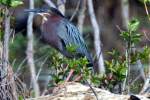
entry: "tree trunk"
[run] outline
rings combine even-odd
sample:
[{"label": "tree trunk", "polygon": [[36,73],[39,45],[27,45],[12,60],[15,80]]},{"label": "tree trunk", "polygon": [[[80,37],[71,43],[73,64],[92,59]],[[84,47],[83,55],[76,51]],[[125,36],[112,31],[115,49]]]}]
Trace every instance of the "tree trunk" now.
[{"label": "tree trunk", "polygon": [[99,25],[98,25],[94,11],[93,4],[92,0],[88,0],[88,5],[89,13],[93,28],[94,32],[94,44],[97,58],[98,62],[98,67],[99,73],[104,74],[105,74],[105,70],[103,57],[101,48],[100,33]]},{"label": "tree trunk", "polygon": [[0,99],[3,100],[18,100],[17,96],[15,83],[14,80],[14,76],[13,71],[11,67],[10,65],[9,67],[9,45],[10,29],[10,20],[9,11],[6,7],[5,12],[5,30],[3,44],[2,59],[2,64],[0,66],[0,89],[1,87],[0,95]]},{"label": "tree trunk", "polygon": [[[31,82],[33,86],[34,92],[36,97],[38,97],[40,93],[39,88],[39,86],[36,79],[36,72],[34,63],[33,52],[34,54],[33,47],[33,27],[32,29],[33,21],[34,13],[33,12],[29,12],[29,15],[27,25],[27,34],[28,38],[27,51],[26,50],[27,55],[27,59],[30,70],[31,76]],[[29,5],[30,5],[30,9],[34,9],[34,0],[30,0]]]}]

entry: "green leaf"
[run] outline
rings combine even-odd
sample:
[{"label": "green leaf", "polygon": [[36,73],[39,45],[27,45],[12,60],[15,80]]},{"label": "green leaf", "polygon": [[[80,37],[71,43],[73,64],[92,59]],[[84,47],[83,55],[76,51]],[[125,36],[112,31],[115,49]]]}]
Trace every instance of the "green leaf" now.
[{"label": "green leaf", "polygon": [[128,32],[125,31],[121,32],[120,36],[126,41],[128,41],[130,34],[129,36],[129,32]]},{"label": "green leaf", "polygon": [[139,58],[146,63],[147,63],[150,57],[150,48],[146,46],[145,46],[143,51],[139,53]]},{"label": "green leaf", "polygon": [[141,40],[141,36],[143,35],[139,34],[133,34],[131,37],[131,43],[137,44],[135,43],[137,43]]},{"label": "green leaf", "polygon": [[23,96],[19,95],[18,99],[20,100],[24,100]]},{"label": "green leaf", "polygon": [[136,19],[134,19],[130,21],[128,25],[129,31],[130,32],[134,32],[138,29],[140,22]]},{"label": "green leaf", "polygon": [[11,2],[11,0],[0,0],[0,3],[7,6],[10,6]]},{"label": "green leaf", "polygon": [[[144,0],[145,1],[143,2],[150,3],[150,0]],[[142,0],[140,0],[142,1],[144,1]]]},{"label": "green leaf", "polygon": [[4,31],[3,33],[1,29],[0,32],[0,40],[2,40],[4,33]]},{"label": "green leaf", "polygon": [[150,3],[150,0],[138,0],[142,3],[146,2],[144,3]]},{"label": "green leaf", "polygon": [[19,0],[15,0],[11,2],[11,7],[16,7],[22,4],[23,4],[23,2]]},{"label": "green leaf", "polygon": [[77,45],[71,44],[70,44],[66,46],[67,50],[71,53],[75,53],[77,48]]},{"label": "green leaf", "polygon": [[12,7],[16,7],[24,3],[20,0],[0,0],[0,3],[7,6]]}]

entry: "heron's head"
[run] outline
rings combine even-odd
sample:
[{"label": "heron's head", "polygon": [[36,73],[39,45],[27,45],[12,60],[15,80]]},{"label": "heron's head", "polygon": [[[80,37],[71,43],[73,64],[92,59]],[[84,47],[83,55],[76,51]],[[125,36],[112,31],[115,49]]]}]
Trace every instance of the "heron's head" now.
[{"label": "heron's head", "polygon": [[51,16],[58,17],[62,17],[63,19],[64,16],[58,9],[51,7],[47,9],[39,9],[39,11],[37,11],[36,16],[37,18],[38,16],[38,20],[41,19],[43,23],[44,22],[49,20],[47,19]]},{"label": "heron's head", "polygon": [[49,18],[53,17],[54,18],[59,18],[57,19],[62,18],[64,18],[63,14],[57,9],[52,7],[44,9],[34,9],[36,10],[34,18],[34,22],[36,26],[39,26],[44,23],[51,20]]}]

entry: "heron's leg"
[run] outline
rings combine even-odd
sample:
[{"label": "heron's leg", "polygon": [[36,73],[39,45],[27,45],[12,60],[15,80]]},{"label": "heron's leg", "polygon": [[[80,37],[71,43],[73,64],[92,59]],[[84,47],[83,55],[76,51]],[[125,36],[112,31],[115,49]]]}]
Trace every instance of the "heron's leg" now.
[{"label": "heron's leg", "polygon": [[[67,77],[65,81],[66,82],[68,82],[73,74],[74,70],[75,69],[71,69],[68,76]],[[73,82],[77,82],[81,80],[82,79],[82,75],[80,74],[81,75],[77,75],[77,76],[73,81]]]},{"label": "heron's leg", "polygon": [[78,82],[81,81],[82,77],[81,73],[80,75],[77,76],[74,80],[74,82]]},{"label": "heron's leg", "polygon": [[55,88],[53,89],[53,93],[55,93],[62,88],[66,87],[65,86],[65,83],[66,85],[69,81],[72,75],[73,75],[74,69],[71,69],[68,76],[67,77],[64,83],[59,85]]},{"label": "heron's leg", "polygon": [[[70,79],[74,72],[74,69],[71,69],[68,76],[67,77],[64,83],[59,85],[55,88],[53,89],[53,93],[55,93],[60,90],[60,89],[65,87],[66,84],[68,84]],[[82,76],[81,74],[79,75],[75,78],[76,79],[71,82],[76,82],[81,80]]]},{"label": "heron's leg", "polygon": [[71,69],[68,76],[67,77],[65,81],[66,82],[68,82],[73,74],[74,70],[75,69]]}]

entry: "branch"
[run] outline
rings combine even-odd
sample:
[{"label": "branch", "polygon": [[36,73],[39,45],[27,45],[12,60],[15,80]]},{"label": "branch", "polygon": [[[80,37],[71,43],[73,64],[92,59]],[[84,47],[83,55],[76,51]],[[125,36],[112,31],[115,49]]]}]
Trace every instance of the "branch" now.
[{"label": "branch", "polygon": [[70,20],[71,22],[77,13],[78,12],[81,1],[82,0],[79,0],[77,4],[76,8],[71,17],[69,20]]},{"label": "branch", "polygon": [[101,46],[100,36],[100,32],[99,25],[98,25],[94,11],[93,4],[92,0],[88,0],[88,3],[89,13],[92,24],[94,32],[94,44],[97,58],[98,62],[98,65],[99,73],[104,74],[105,74],[105,70],[103,57],[101,52],[101,48],[100,44]]},{"label": "branch", "polygon": [[146,13],[148,17],[149,22],[150,20],[150,16],[148,10],[146,3],[146,1],[144,0],[144,5]]},{"label": "branch", "polygon": [[45,3],[50,7],[56,8],[55,4],[50,0],[44,0]]},{"label": "branch", "polygon": [[[64,15],[65,14],[65,1],[64,2],[62,0],[58,0],[57,3],[58,4],[58,9],[59,9],[59,11]],[[52,7],[57,9],[56,5],[51,0],[44,0],[44,1],[49,7]],[[62,3],[63,2],[63,3]]]},{"label": "branch", "polygon": [[65,4],[66,0],[57,0],[57,3],[59,11],[64,15],[65,15]]},{"label": "branch", "polygon": [[[33,21],[34,13],[33,12],[29,12],[29,15],[27,25],[27,31],[28,41],[26,55],[27,53],[27,59],[29,66],[31,74],[31,80],[33,83],[33,87],[35,94],[36,97],[38,97],[40,93],[39,88],[39,86],[36,79],[36,72],[34,63],[33,54],[33,33],[32,35],[33,31],[33,27],[32,29]],[[30,9],[34,9],[34,0],[30,0],[29,3],[30,3],[29,6],[30,4]]]},{"label": "branch", "polygon": [[2,58],[3,62],[2,60],[2,65],[3,65],[1,70],[2,72],[0,73],[2,73],[1,77],[3,77],[7,74],[8,66],[8,61],[9,57],[8,59],[9,53],[8,54],[9,50],[8,47],[9,49],[9,43],[10,29],[10,18],[8,9],[6,7],[5,16],[5,31],[3,45],[3,51]]},{"label": "branch", "polygon": [[48,59],[48,55],[42,63],[41,62],[40,68],[36,76],[36,79],[37,81],[42,70],[43,66],[47,60]]},{"label": "branch", "polygon": [[[122,12],[121,10],[122,14],[122,17],[123,25],[126,30],[128,29],[129,17],[129,5],[128,0],[122,0],[121,3],[121,8]],[[128,51],[126,48],[126,59],[128,63],[126,65],[128,69],[126,71],[126,77],[123,83],[123,85],[122,90],[124,94],[126,88],[128,88],[128,94],[130,90],[130,88],[129,84],[131,83],[129,83],[130,77],[130,62],[129,64],[130,60],[130,53],[129,55],[127,51]]]},{"label": "branch", "polygon": [[147,92],[146,90],[150,87],[150,76],[147,77],[149,78],[147,78],[141,91],[140,90],[140,94],[143,94]]},{"label": "branch", "polygon": [[[86,0],[82,0],[82,3],[81,8],[79,12],[78,21],[78,26],[79,30],[81,33],[82,35],[83,31],[83,27],[85,16],[86,4]],[[81,2],[81,1],[80,0],[80,2]]]},{"label": "branch", "polygon": [[4,19],[5,24],[5,28],[4,39],[3,44],[2,59],[2,66],[0,66],[0,70],[1,76],[0,74],[1,84],[0,86],[1,90],[0,94],[1,96],[2,92],[4,92],[3,97],[0,99],[8,99],[13,100],[11,99],[18,100],[17,98],[16,87],[14,80],[13,71],[11,66],[9,66],[9,39],[11,31],[10,28],[10,18],[9,11],[6,6],[5,13],[5,21]]}]

